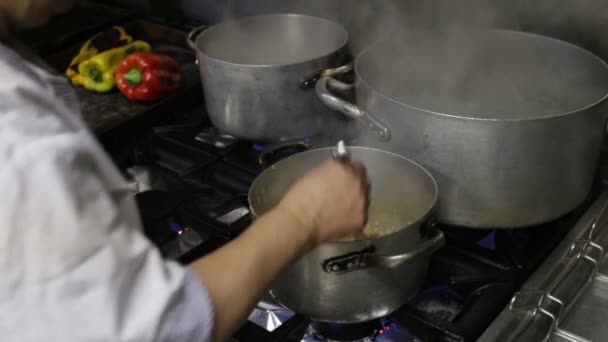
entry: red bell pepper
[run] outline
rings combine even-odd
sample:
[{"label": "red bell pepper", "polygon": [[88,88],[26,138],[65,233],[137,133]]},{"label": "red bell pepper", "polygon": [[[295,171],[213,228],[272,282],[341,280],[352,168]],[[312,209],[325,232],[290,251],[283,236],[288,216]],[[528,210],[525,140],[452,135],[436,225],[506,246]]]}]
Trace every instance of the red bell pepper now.
[{"label": "red bell pepper", "polygon": [[120,91],[130,99],[134,100],[149,101],[159,100],[169,95],[178,89],[181,81],[180,66],[174,59],[169,56],[151,53],[141,53],[137,52],[129,55],[118,64],[115,75],[115,83]]}]

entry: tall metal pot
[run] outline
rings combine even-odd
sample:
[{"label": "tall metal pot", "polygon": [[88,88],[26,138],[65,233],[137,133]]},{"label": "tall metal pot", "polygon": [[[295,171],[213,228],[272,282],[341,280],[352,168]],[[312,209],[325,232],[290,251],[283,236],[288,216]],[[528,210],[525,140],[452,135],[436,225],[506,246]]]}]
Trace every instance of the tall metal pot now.
[{"label": "tall metal pot", "polygon": [[346,63],[346,52],[349,34],[342,26],[325,19],[297,14],[270,14],[229,20],[213,26],[197,28],[190,32],[188,40],[197,54],[208,114],[212,123],[222,131],[240,138],[258,141],[276,141],[302,138],[318,134],[324,130],[341,129],[344,124],[343,118],[327,108],[317,98],[312,89],[318,77],[341,74],[352,70],[352,63]]},{"label": "tall metal pot", "polygon": [[[352,158],[364,162],[372,185],[369,221],[388,228],[386,234],[359,240],[324,243],[307,254],[287,270],[273,286],[271,293],[278,302],[293,311],[310,317],[315,320],[351,323],[365,321],[385,316],[405,304],[418,290],[425,278],[431,253],[442,246],[444,242],[443,233],[433,227],[431,216],[437,200],[438,188],[432,176],[416,163],[395,154],[370,148],[351,147]],[[252,212],[256,215],[262,215],[276,205],[292,183],[310,169],[332,156],[332,148],[324,148],[296,154],[280,161],[264,171],[255,181],[250,190],[249,199]]]},{"label": "tall metal pot", "polygon": [[555,219],[573,209],[583,201],[592,185],[606,120],[606,95],[608,91],[608,67],[603,61],[589,52],[571,44],[539,35],[505,30],[466,32],[460,36],[438,37],[436,33],[409,33],[397,41],[377,42],[359,55],[355,65],[357,106],[342,100],[329,91],[349,89],[353,86],[326,77],[317,82],[318,95],[327,105],[353,118],[372,115],[390,127],[392,140],[388,142],[381,142],[365,129],[357,144],[388,150],[418,161],[434,175],[441,190],[437,219],[445,223],[476,228],[514,228],[533,225]]}]

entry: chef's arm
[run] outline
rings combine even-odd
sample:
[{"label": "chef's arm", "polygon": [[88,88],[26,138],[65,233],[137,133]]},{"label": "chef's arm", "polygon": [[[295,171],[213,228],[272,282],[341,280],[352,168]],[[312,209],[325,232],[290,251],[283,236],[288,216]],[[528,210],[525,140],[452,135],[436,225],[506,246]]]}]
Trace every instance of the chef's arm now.
[{"label": "chef's arm", "polygon": [[314,245],[310,227],[305,227],[287,212],[275,209],[258,220],[236,240],[214,253],[195,262],[191,266],[204,282],[209,292],[215,308],[215,318],[214,341],[225,341],[240,326],[279,273]]},{"label": "chef's arm", "polygon": [[363,228],[367,217],[368,189],[365,170],[359,163],[350,164],[329,161],[310,172],[295,184],[277,207],[255,221],[255,223],[235,240],[211,254],[194,262],[191,266],[207,287],[214,305],[215,318],[214,341],[225,341],[244,321],[255,305],[279,274],[298,258],[321,242],[331,240],[349,234],[359,234]]}]

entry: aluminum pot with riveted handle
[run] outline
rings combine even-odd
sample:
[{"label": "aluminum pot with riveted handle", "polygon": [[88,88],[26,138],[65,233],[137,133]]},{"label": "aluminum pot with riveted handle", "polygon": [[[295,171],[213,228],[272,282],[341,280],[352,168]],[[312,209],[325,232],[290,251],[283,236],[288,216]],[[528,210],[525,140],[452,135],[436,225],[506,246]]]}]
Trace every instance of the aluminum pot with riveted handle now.
[{"label": "aluminum pot with riveted handle", "polygon": [[262,215],[275,206],[294,182],[310,169],[330,158],[359,160],[366,165],[371,183],[370,211],[367,235],[322,244],[307,254],[287,270],[273,286],[271,293],[278,302],[294,312],[308,316],[315,320],[350,323],[366,321],[387,315],[405,304],[418,290],[425,278],[431,254],[444,244],[443,233],[434,227],[432,217],[437,200],[438,190],[435,180],[423,167],[401,156],[376,149],[360,147],[347,147],[350,156],[344,156],[344,145],[339,151],[329,148],[311,150],[288,157],[267,168],[255,181],[249,192],[249,201],[253,215]]},{"label": "aluminum pot with riveted handle", "polygon": [[[376,132],[363,130],[356,144],[394,152],[417,161],[431,172],[441,189],[437,218],[442,223],[480,229],[495,228],[509,229],[536,225],[556,219],[577,207],[588,195],[593,183],[608,112],[608,65],[592,53],[566,42],[535,34],[505,30],[471,30],[443,32],[412,30],[397,39],[392,35],[371,45],[357,57],[355,64],[356,83],[348,84],[326,77],[320,79],[316,85],[319,96],[328,106],[350,117],[366,117],[369,113],[392,129],[392,140],[383,142],[376,139]],[[331,92],[355,89],[357,105],[345,101]]]},{"label": "aluminum pot with riveted handle", "polygon": [[349,123],[345,118],[326,107],[315,95],[314,86],[319,77],[334,76],[350,72],[352,67],[347,54],[348,33],[342,26],[322,18],[292,14],[269,14],[229,20],[210,27],[201,27],[193,29],[188,36],[189,45],[196,51],[209,118],[216,127],[227,133],[243,139],[259,141],[282,141],[313,136],[326,131],[345,130]]}]

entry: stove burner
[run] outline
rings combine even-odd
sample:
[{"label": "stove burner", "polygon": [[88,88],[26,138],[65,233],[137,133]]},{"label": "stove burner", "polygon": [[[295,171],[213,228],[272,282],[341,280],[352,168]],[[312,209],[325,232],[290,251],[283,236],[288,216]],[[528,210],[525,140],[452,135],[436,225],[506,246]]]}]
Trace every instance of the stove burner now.
[{"label": "stove burner", "polygon": [[347,324],[341,323],[334,323],[315,321],[311,322],[311,326],[315,333],[330,341],[356,341],[365,340],[374,341],[379,331],[383,329],[384,326],[380,320],[367,321],[367,322]]},{"label": "stove burner", "polygon": [[[266,168],[283,159],[293,155],[299,153],[303,152],[312,148],[307,139],[300,141],[284,143],[274,146],[266,147],[265,151],[262,151],[259,157],[259,164]],[[255,145],[254,148],[255,149],[261,148],[262,145]]]},{"label": "stove burner", "polygon": [[170,221],[176,210],[176,205],[170,193],[159,190],[151,190],[139,193],[135,196],[136,202],[140,212],[143,224],[144,233],[147,237],[158,245],[162,245],[174,238],[176,233],[170,227]]},{"label": "stove burner", "polygon": [[156,244],[159,248],[162,254],[169,258],[177,259],[203,242],[203,240],[199,234],[181,223],[178,207],[173,193],[159,190],[149,190],[135,195],[136,201],[142,218],[143,228],[145,236]]}]

